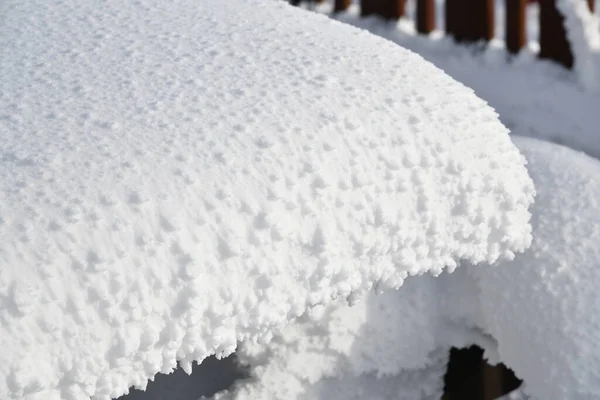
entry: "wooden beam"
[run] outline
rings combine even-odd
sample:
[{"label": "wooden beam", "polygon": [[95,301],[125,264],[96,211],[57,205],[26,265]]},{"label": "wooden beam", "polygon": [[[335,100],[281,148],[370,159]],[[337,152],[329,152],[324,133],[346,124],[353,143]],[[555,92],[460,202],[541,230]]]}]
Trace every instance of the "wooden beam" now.
[{"label": "wooden beam", "polygon": [[555,0],[539,0],[540,12],[539,16],[540,20],[540,50],[539,57],[556,61],[568,68],[572,68],[574,62],[574,58],[568,41],[566,36],[566,32],[564,26],[564,19],[556,6]]},{"label": "wooden beam", "polygon": [[526,12],[527,0],[506,0],[506,24],[505,28],[506,36],[506,45],[509,52],[514,54],[518,53],[525,44],[527,39],[526,34]]},{"label": "wooden beam", "polygon": [[489,41],[494,37],[494,29],[495,25],[494,14],[494,0],[452,0],[446,2],[446,21],[447,25],[446,30],[458,41],[473,42],[482,40]]},{"label": "wooden beam", "polygon": [[360,15],[361,17],[365,17],[370,15],[374,13],[374,0],[360,0]]},{"label": "wooden beam", "polygon": [[361,0],[361,16],[376,15],[387,20],[396,20],[405,15],[405,0]]},{"label": "wooden beam", "polygon": [[488,41],[494,39],[495,27],[495,4],[494,0],[471,0],[471,6],[474,11],[477,10],[474,14],[473,18],[477,27],[474,33],[475,40],[484,40]]},{"label": "wooden beam", "polygon": [[455,22],[456,18],[455,13],[457,10],[457,6],[455,0],[446,0],[444,3],[444,13],[445,27],[445,31],[447,35],[453,36],[455,31]]},{"label": "wooden beam", "polygon": [[351,0],[335,0],[334,4],[334,8],[333,13],[345,11],[350,5],[351,4]]},{"label": "wooden beam", "polygon": [[390,20],[396,20],[405,15],[405,0],[378,0],[382,3],[380,16],[385,19]]},{"label": "wooden beam", "polygon": [[435,29],[435,0],[417,0],[417,30],[419,33],[428,34]]}]

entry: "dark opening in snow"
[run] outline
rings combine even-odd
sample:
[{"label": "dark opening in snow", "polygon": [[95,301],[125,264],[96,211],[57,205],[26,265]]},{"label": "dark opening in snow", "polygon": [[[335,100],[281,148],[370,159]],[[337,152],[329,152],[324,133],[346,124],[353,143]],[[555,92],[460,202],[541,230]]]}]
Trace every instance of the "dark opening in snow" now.
[{"label": "dark opening in snow", "polygon": [[477,346],[473,346],[463,349],[452,348],[450,354],[450,359],[445,377],[445,384],[443,400],[493,400],[516,389],[521,385],[522,381],[517,378],[512,370],[508,368],[503,364],[495,366],[490,366],[483,358],[483,350]]},{"label": "dark opening in snow", "polygon": [[197,400],[202,396],[209,396],[229,388],[238,379],[247,377],[247,370],[238,364],[235,354],[220,360],[213,357],[206,359],[199,365],[194,363],[191,375],[187,375],[180,367],[169,375],[158,374],[153,382],[149,382],[146,391],[132,389],[129,394],[120,397],[116,400]]}]

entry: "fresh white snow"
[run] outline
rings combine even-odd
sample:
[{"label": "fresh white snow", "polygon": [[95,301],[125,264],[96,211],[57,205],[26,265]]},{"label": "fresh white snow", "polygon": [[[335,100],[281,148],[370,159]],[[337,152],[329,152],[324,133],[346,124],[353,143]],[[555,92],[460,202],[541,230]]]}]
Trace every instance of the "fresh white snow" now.
[{"label": "fresh white snow", "polygon": [[473,271],[482,294],[481,303],[486,331],[498,340],[498,351],[501,359],[515,370],[516,374],[526,382],[525,392],[538,400],[579,400],[600,398],[600,353],[597,344],[600,340],[600,320],[597,315],[600,307],[600,293],[597,286],[600,278],[600,162],[568,148],[533,140],[519,138],[515,142],[528,159],[528,168],[539,192],[533,210],[534,239],[531,249],[510,263],[501,263],[496,267]]},{"label": "fresh white snow", "polygon": [[214,400],[287,399],[318,400],[365,400],[369,399],[424,400],[439,400],[442,396],[449,347],[470,345],[479,336],[450,321],[448,317],[452,311],[448,306],[463,301],[469,302],[469,310],[476,307],[477,296],[473,295],[474,282],[465,285],[464,271],[468,267],[461,267],[453,275],[443,274],[435,278],[428,275],[408,278],[400,290],[385,291],[379,295],[370,294],[352,307],[341,301],[312,311],[295,323],[286,327],[267,345],[243,344],[237,354],[241,362],[252,366],[251,380],[238,382],[236,389],[216,395]]},{"label": "fresh white snow", "polygon": [[[600,162],[568,148],[532,139],[514,137],[515,142],[527,158],[529,170],[538,190],[532,218],[534,239],[531,248],[514,260],[481,267],[463,266],[450,275],[410,277],[400,290],[368,295],[352,308],[341,302],[309,313],[300,321],[283,329],[268,345],[243,345],[239,353],[242,361],[252,366],[252,379],[238,383],[237,389],[217,395],[215,399],[311,399],[336,400],[358,399],[440,400],[448,352],[451,346],[464,347],[474,343],[484,348],[491,363],[504,362],[526,381],[524,392],[539,400],[588,400],[600,397],[600,385],[597,374],[600,364],[599,339],[599,320],[595,316],[600,305],[597,283],[600,279],[600,227]],[[506,398],[522,399],[520,392]]]},{"label": "fresh white snow", "polygon": [[597,14],[590,11],[587,1],[569,0],[561,0],[557,2],[557,7],[564,17],[564,25],[574,58],[574,68],[582,87],[592,91],[600,92],[600,20]]},{"label": "fresh white snow", "polygon": [[178,359],[188,371],[192,361],[232,352],[240,340],[268,340],[273,329],[303,314],[307,308],[339,298],[354,298],[371,287],[398,288],[407,276],[455,268],[460,260],[477,263],[508,259],[531,245],[530,212],[534,191],[521,156],[494,111],[473,93],[418,56],[387,41],[329,19],[268,0],[179,0],[167,2],[144,0],[127,2],[7,0],[0,5],[0,274],[0,398],[32,400],[104,400],[124,394],[131,385],[142,388],[155,373],[172,371]]},{"label": "fresh white snow", "polygon": [[[395,24],[386,24],[377,18],[358,18],[358,7],[353,7],[346,13],[338,14],[335,18],[344,22],[370,31],[417,53],[437,66],[458,81],[473,89],[478,96],[486,101],[498,112],[501,122],[510,129],[512,134],[538,138],[566,145],[596,157],[600,157],[599,127],[600,123],[600,92],[581,84],[586,81],[578,73],[567,70],[553,62],[536,58],[539,44],[532,42],[515,57],[509,57],[502,40],[494,40],[485,49],[455,43],[440,31],[436,31],[427,37],[416,34],[413,21],[404,19]],[[529,27],[537,23],[535,13],[530,13]],[[592,24],[584,29],[594,29],[596,17],[586,20]],[[323,6],[320,10],[325,12],[329,7]]]}]

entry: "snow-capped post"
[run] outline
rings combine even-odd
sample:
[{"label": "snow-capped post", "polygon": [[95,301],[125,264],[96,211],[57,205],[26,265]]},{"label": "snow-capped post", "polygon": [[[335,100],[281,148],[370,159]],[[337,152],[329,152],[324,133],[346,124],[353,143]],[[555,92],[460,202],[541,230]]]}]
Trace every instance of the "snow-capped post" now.
[{"label": "snow-capped post", "polygon": [[506,39],[506,44],[507,48],[510,53],[518,53],[525,44],[526,42],[526,12],[527,0],[506,0],[506,19],[505,23]]},{"label": "snow-capped post", "polygon": [[396,20],[405,15],[405,0],[360,0],[361,16],[376,15],[384,19],[391,20]]},{"label": "snow-capped post", "polygon": [[351,0],[335,0],[334,4],[334,8],[333,13],[338,12],[345,11],[349,6],[351,2]]},{"label": "snow-capped post", "polygon": [[417,30],[419,33],[428,34],[435,29],[435,0],[417,0]]},{"label": "snow-capped post", "polygon": [[539,34],[540,50],[539,57],[553,60],[563,65],[568,68],[572,68],[574,62],[574,58],[568,41],[566,36],[566,32],[564,26],[564,19],[556,7],[556,0],[539,0],[540,9],[539,18],[540,29]]},{"label": "snow-capped post", "polygon": [[476,42],[481,40],[490,41],[494,36],[494,0],[454,0],[451,2],[447,2],[446,6],[447,16],[447,31],[458,41]]}]

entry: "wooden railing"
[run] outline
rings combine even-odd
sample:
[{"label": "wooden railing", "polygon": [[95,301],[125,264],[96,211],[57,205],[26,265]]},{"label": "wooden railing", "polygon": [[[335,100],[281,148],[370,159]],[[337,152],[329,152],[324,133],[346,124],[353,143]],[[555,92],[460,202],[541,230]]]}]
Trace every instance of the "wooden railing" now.
[{"label": "wooden railing", "polygon": [[[494,36],[495,23],[494,16],[495,9],[494,0],[446,0],[444,10],[445,16],[445,32],[460,42],[490,41]],[[540,11],[539,16],[540,27],[539,31],[540,57],[553,60],[569,68],[574,65],[574,58],[567,39],[562,17],[556,6],[556,0],[539,0]],[[506,48],[510,53],[517,54],[525,45],[527,40],[526,33],[526,12],[527,0],[505,0],[506,8],[505,30],[506,34]],[[360,0],[361,16],[376,15],[389,20],[397,19],[405,15],[405,0]],[[416,0],[416,30],[422,34],[428,34],[436,28],[435,24],[436,16],[435,0]],[[340,12],[345,10],[351,5],[351,0],[334,0],[334,12]],[[587,0],[590,10],[594,12],[594,0]]]}]

